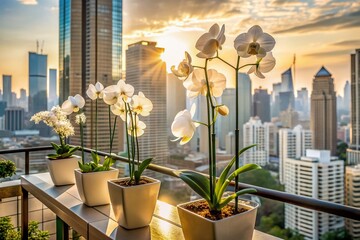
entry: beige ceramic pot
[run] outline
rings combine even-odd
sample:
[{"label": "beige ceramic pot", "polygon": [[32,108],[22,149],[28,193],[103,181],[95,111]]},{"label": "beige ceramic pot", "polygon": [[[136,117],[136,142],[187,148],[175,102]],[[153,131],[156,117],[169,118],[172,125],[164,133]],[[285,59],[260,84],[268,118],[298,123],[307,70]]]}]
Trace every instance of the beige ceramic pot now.
[{"label": "beige ceramic pot", "polygon": [[59,186],[66,185],[75,184],[75,182],[74,169],[78,168],[78,162],[81,158],[78,156],[73,155],[73,156],[68,158],[62,159],[51,159],[47,158],[46,160],[49,172],[52,180],[55,186]]},{"label": "beige ceramic pot", "polygon": [[239,200],[239,207],[248,209],[248,211],[226,218],[219,220],[215,221],[207,219],[188,210],[184,208],[187,204],[199,201],[203,201],[203,199],[194,201],[178,205],[177,207],[181,223],[184,236],[186,240],[227,240],[231,239],[252,240],[253,231],[254,231],[257,209],[259,204],[251,201],[245,200]]},{"label": "beige ceramic pot", "polygon": [[118,169],[117,169],[111,167],[109,171],[104,171],[94,172],[82,173],[80,169],[75,169],[75,176],[77,188],[81,199],[83,203],[90,207],[95,206],[109,204],[110,200],[109,193],[107,185],[107,181],[111,179],[117,178],[119,173]]},{"label": "beige ceramic pot", "polygon": [[116,183],[123,180],[127,180],[130,178],[122,178],[108,181],[108,185],[111,202],[115,217],[115,219],[119,224],[121,226],[127,229],[133,229],[143,227],[149,225],[152,219],[158,196],[161,182],[158,180],[148,177],[144,176],[141,178],[151,181],[150,183],[132,186],[128,187],[122,186]]}]

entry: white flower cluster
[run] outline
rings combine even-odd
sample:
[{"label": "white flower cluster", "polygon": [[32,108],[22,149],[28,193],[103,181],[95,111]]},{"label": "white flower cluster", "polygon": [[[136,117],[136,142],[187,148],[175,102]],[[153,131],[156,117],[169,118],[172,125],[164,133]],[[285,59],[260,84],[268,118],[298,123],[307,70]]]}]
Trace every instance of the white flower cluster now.
[{"label": "white flower cluster", "polygon": [[75,117],[75,123],[80,125],[81,124],[85,124],[86,122],[86,117],[84,113],[79,113],[81,114],[77,114]]},{"label": "white flower cluster", "polygon": [[42,120],[46,125],[50,127],[62,138],[66,138],[70,136],[74,135],[74,129],[72,125],[69,120],[66,116],[65,112],[58,106],[56,106],[51,109],[51,111],[42,111],[35,114],[31,117],[30,121],[34,121],[36,123],[34,124],[39,124]]}]

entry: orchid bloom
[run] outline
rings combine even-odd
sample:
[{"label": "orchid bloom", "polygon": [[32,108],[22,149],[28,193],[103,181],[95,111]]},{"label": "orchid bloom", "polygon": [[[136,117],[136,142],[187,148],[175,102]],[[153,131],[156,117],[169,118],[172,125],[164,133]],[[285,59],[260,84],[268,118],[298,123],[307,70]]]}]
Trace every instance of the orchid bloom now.
[{"label": "orchid bloom", "polygon": [[111,105],[111,110],[114,115],[120,116],[120,117],[124,122],[126,119],[126,112],[125,103],[123,101],[119,101],[113,105]]},{"label": "orchid bloom", "polygon": [[217,51],[222,49],[222,45],[225,41],[225,39],[226,39],[224,34],[225,30],[225,25],[222,25],[221,30],[218,24],[214,24],[209,30],[209,32],[205,33],[200,37],[196,43],[195,47],[200,51],[197,55],[200,58],[210,58],[214,56]]},{"label": "orchid bloom", "polygon": [[[132,135],[132,132],[135,131],[135,133],[134,137],[139,137],[143,135],[144,133],[144,129],[146,128],[146,124],[144,122],[140,121],[138,116],[132,116],[132,122],[130,116],[128,119],[128,134],[131,135]],[[135,129],[134,126],[134,121],[135,123]]]},{"label": "orchid bloom", "polygon": [[172,134],[176,137],[177,137],[176,141],[177,140],[181,139],[180,144],[181,145],[183,145],[190,141],[193,136],[196,129],[199,125],[198,123],[193,122],[192,118],[194,115],[196,110],[196,106],[197,105],[193,104],[190,111],[186,109],[184,110],[179,112],[175,117],[171,127]]},{"label": "orchid bloom", "polygon": [[189,53],[187,52],[185,52],[185,59],[178,65],[178,69],[176,71],[175,66],[172,66],[171,69],[172,73],[179,78],[179,79],[184,80],[191,74],[193,70],[193,66],[191,65],[192,59]]},{"label": "orchid bloom", "polygon": [[84,99],[81,95],[77,94],[74,97],[69,95],[68,100],[64,101],[64,102],[61,107],[62,111],[67,115],[69,115],[74,112],[78,112],[81,108],[83,108],[85,104],[85,100]]},{"label": "orchid bloom", "polygon": [[266,73],[272,70],[274,67],[276,63],[276,61],[272,54],[272,52],[270,52],[263,58],[258,58],[257,65],[252,66],[248,71],[247,74],[249,74],[254,73],[257,77],[261,78],[265,78],[266,77],[262,74],[265,73]]},{"label": "orchid bloom", "polygon": [[145,97],[145,95],[141,92],[138,93],[140,94],[132,96],[132,111],[143,116],[148,116],[153,108],[153,106],[152,101]]},{"label": "orchid bloom", "polygon": [[[201,95],[206,96],[208,90],[206,82],[206,77],[203,69],[196,69],[193,73],[191,79],[187,79],[183,84],[186,89],[188,90],[187,94],[189,98],[194,98],[201,94]],[[207,72],[209,84],[210,91],[212,96],[216,97],[220,97],[226,87],[226,79],[224,75],[220,73],[213,69],[209,69]]]},{"label": "orchid bloom", "polygon": [[94,100],[98,98],[102,99],[101,98],[103,97],[103,93],[104,87],[100,82],[97,82],[95,85],[91,84],[90,83],[89,87],[86,92],[87,96],[91,99]]},{"label": "orchid bloom", "polygon": [[126,84],[124,80],[119,80],[117,84],[117,85],[119,88],[119,93],[122,98],[126,101],[133,96],[134,92],[134,87],[132,85],[128,84]]},{"label": "orchid bloom", "polygon": [[272,36],[267,33],[264,33],[261,27],[257,25],[255,25],[249,29],[247,33],[243,33],[237,36],[234,42],[234,46],[237,51],[238,56],[246,58],[252,56],[250,55],[255,55],[260,58],[265,57],[266,53],[271,51],[275,45],[275,40]]},{"label": "orchid bloom", "polygon": [[109,105],[113,105],[118,102],[118,101],[120,97],[120,88],[116,85],[111,85],[107,87],[103,90],[103,99],[105,103]]}]

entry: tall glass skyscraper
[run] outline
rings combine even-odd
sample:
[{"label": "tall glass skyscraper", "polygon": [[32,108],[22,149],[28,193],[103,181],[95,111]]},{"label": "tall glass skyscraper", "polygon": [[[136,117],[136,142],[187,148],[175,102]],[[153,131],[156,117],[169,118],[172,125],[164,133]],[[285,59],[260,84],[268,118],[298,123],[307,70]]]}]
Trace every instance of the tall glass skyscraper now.
[{"label": "tall glass skyscraper", "polygon": [[58,104],[57,87],[57,69],[49,69],[49,91],[48,106],[49,110],[54,106]]},{"label": "tall glass skyscraper", "polygon": [[3,102],[4,100],[7,104],[7,106],[12,106],[12,104],[11,99],[12,101],[11,92],[12,76],[10,75],[3,75]]},{"label": "tall glass skyscraper", "polygon": [[[86,90],[89,84],[93,84],[99,81],[105,86],[115,84],[121,77],[122,61],[122,0],[84,0],[80,1],[60,0],[59,11],[59,81],[60,103],[67,99],[69,95],[79,94],[86,96]],[[99,101],[98,122],[98,129],[99,137],[98,146],[100,150],[109,151],[108,108],[102,101]],[[85,146],[95,148],[95,105],[87,98],[84,111],[88,119],[84,132]],[[117,134],[114,143],[114,149],[119,150],[121,139],[121,134]],[[80,140],[78,128],[76,134],[70,141],[74,144],[80,144]]]}]

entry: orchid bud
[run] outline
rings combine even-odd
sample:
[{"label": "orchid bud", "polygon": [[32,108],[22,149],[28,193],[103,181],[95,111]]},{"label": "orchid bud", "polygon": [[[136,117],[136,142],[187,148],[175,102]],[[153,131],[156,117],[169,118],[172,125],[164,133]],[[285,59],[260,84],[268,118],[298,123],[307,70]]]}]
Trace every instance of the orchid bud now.
[{"label": "orchid bud", "polygon": [[227,106],[223,105],[216,107],[216,109],[220,115],[221,114],[223,116],[227,116],[229,113],[229,108]]}]

